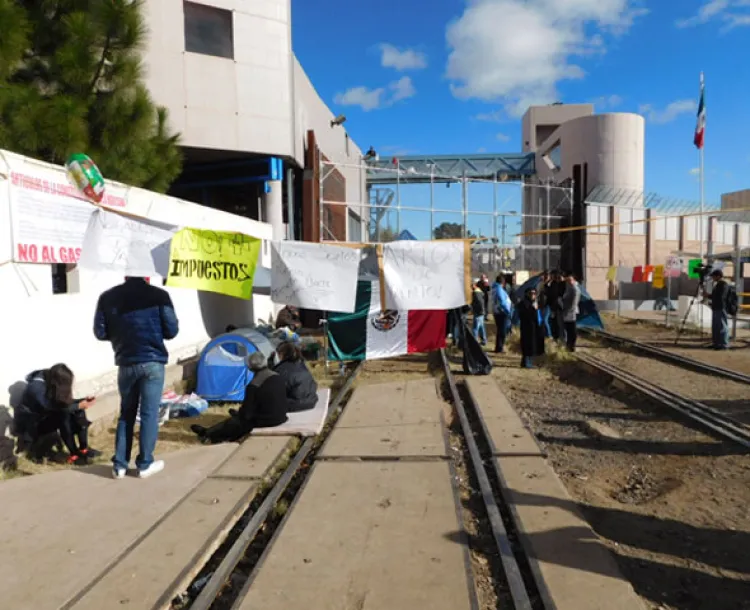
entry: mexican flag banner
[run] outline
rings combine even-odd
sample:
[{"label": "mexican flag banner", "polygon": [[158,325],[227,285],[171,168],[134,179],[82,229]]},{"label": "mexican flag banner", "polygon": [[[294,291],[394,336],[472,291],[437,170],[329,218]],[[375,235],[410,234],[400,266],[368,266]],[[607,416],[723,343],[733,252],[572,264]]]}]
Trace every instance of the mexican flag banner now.
[{"label": "mexican flag banner", "polygon": [[358,281],[355,313],[348,314],[330,313],[328,321],[329,359],[341,361],[348,360],[368,360],[400,356],[405,354],[427,352],[444,348],[446,341],[446,311],[381,311],[380,292],[379,281]]}]

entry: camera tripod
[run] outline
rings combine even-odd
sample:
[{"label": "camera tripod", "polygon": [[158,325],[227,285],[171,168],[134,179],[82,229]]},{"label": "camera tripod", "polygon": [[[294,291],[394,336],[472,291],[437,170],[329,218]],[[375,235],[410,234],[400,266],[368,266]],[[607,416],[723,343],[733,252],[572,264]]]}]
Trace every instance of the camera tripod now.
[{"label": "camera tripod", "polygon": [[[686,312],[678,329],[675,341],[675,346],[677,345],[685,327],[688,318],[695,302],[701,297],[701,301],[704,295],[705,287],[705,278],[702,274],[694,295],[692,297]],[[703,332],[703,326],[701,322],[701,335]]]}]

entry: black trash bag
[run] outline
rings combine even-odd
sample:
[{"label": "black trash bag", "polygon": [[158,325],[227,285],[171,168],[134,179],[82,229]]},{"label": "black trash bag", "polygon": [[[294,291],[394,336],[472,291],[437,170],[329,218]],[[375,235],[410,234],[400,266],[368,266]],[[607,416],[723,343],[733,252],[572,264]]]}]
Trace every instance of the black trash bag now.
[{"label": "black trash bag", "polygon": [[460,326],[461,344],[463,347],[463,372],[468,375],[489,375],[492,370],[492,362],[466,324]]}]

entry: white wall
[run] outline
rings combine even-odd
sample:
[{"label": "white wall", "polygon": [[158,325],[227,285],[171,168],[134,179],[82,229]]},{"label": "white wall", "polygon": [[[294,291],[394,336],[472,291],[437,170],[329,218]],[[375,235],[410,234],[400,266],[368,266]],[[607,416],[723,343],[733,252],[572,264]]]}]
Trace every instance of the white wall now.
[{"label": "white wall", "polygon": [[202,4],[233,11],[234,60],[187,52],[185,46],[183,0],[147,0],[144,9],[149,35],[143,59],[146,67],[146,83],[155,101],[169,109],[171,127],[182,134],[182,144],[190,147],[248,151],[294,158],[300,163],[303,159],[294,155],[294,119],[292,86],[291,17],[290,0],[196,0]]},{"label": "white wall", "polygon": [[[4,253],[4,263],[0,263],[0,292],[3,296],[3,307],[0,319],[0,341],[4,347],[0,355],[0,406],[9,404],[10,388],[34,369],[44,368],[61,361],[67,363],[76,374],[80,392],[100,392],[114,388],[114,362],[111,347],[96,340],[92,332],[95,307],[100,293],[124,280],[121,275],[76,269],[68,273],[69,285],[76,293],[52,295],[51,264],[20,264],[9,261],[12,250],[12,231],[10,222],[0,223],[0,253]],[[269,319],[272,309],[269,295],[255,295],[248,301],[216,294],[169,288],[181,327],[179,336],[168,344],[172,362],[197,353],[209,338],[221,333],[227,324],[241,325]],[[109,182],[108,189],[126,192],[125,211],[154,220],[184,226],[241,232],[264,240],[260,261],[265,266],[270,266],[270,249],[267,243],[273,233],[270,225],[140,189]],[[9,180],[5,177],[13,170],[27,175],[40,176],[57,183],[66,181],[64,169],[0,150],[0,158],[5,166],[0,172],[0,219],[9,219],[11,213]]]}]

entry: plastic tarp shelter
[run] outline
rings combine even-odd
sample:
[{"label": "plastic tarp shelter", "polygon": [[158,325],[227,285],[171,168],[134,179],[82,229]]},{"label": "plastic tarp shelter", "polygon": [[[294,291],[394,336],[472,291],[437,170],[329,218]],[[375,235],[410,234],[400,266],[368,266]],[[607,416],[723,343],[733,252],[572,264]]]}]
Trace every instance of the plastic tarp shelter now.
[{"label": "plastic tarp shelter", "polygon": [[403,229],[396,238],[396,241],[417,241],[417,239],[411,232],[406,229]]},{"label": "plastic tarp shelter", "polygon": [[252,380],[253,374],[246,365],[246,357],[259,350],[267,359],[273,354],[275,348],[271,340],[257,330],[244,328],[217,336],[203,349],[198,362],[197,371],[197,394],[210,402],[241,402],[244,398],[246,385]]},{"label": "plastic tarp shelter", "polygon": [[[604,330],[604,326],[593,299],[590,296],[583,285],[579,283],[579,287],[581,291],[581,298],[579,304],[579,312],[576,322],[576,326],[580,328],[588,328],[596,330]],[[524,296],[526,291],[530,288],[537,288],[542,278],[542,274],[530,278],[514,291],[512,297],[514,303],[518,303]],[[518,316],[514,311],[513,321],[514,325],[518,323]]]}]

